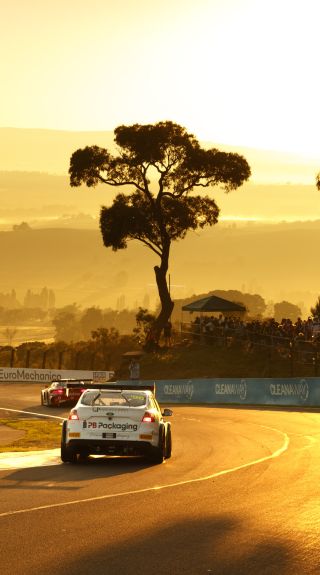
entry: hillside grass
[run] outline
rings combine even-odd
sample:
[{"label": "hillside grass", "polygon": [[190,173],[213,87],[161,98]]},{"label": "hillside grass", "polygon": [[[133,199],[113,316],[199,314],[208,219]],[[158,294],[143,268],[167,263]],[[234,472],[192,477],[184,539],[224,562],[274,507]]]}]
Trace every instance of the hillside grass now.
[{"label": "hillside grass", "polygon": [[[292,363],[288,357],[282,357],[274,351],[263,348],[257,348],[248,351],[238,344],[228,348],[212,345],[205,345],[198,343],[190,343],[183,345],[174,345],[168,348],[164,347],[153,353],[144,353],[140,359],[140,379],[178,379],[201,378],[233,378],[254,377],[258,378],[269,377],[310,377],[314,376],[314,366]],[[129,370],[127,362],[116,367],[116,379],[128,379]]]},{"label": "hillside grass", "polygon": [[22,431],[24,435],[18,439],[13,441],[7,445],[0,445],[0,453],[11,452],[20,452],[41,450],[54,449],[60,447],[61,426],[59,422],[52,421],[17,419],[5,418],[7,419],[0,419],[0,424],[11,428],[14,430]]}]

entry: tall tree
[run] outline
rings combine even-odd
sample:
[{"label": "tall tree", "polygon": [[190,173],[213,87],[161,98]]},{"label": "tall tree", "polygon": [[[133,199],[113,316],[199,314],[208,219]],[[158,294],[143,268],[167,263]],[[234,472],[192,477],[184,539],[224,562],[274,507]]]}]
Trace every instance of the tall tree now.
[{"label": "tall tree", "polygon": [[318,296],[317,300],[314,306],[310,308],[310,311],[313,317],[320,317],[320,296]]},{"label": "tall tree", "polygon": [[276,322],[280,322],[284,319],[289,319],[294,322],[296,322],[298,318],[302,316],[301,310],[298,305],[285,301],[274,304],[274,315]]},{"label": "tall tree", "polygon": [[139,240],[159,257],[160,262],[154,269],[161,304],[161,308],[150,333],[150,338],[157,343],[163,327],[169,318],[174,305],[170,293],[167,280],[171,242],[179,239],[183,239],[188,231],[218,223],[219,208],[212,197],[193,194],[194,190],[221,184],[227,192],[238,188],[250,175],[250,168],[245,158],[237,154],[222,152],[214,148],[206,150],[202,148],[196,138],[182,127],[169,121],[151,125],[118,126],[115,130],[115,142],[118,147],[118,155],[113,155],[106,149],[95,146],[85,147],[74,152],[71,158],[69,172],[71,186],[80,186],[83,182],[89,187],[102,183],[116,187],[131,186],[131,192],[119,193],[110,207],[101,207],[100,226],[104,244],[114,250],[125,249],[129,240]]}]

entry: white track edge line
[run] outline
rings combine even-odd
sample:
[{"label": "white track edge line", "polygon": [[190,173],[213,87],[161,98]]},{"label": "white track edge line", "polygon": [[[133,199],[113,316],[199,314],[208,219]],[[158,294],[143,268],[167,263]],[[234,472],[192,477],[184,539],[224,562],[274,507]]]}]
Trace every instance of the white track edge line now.
[{"label": "white track edge line", "polygon": [[65,418],[60,417],[52,415],[39,413],[27,411],[25,410],[20,410],[2,407],[0,407],[0,410],[13,412],[20,413],[24,413],[32,415],[36,415],[38,417],[53,418],[58,419],[63,421]]},{"label": "white track edge line", "polygon": [[90,502],[98,501],[131,495],[158,491],[162,490],[210,480],[228,474],[262,463],[280,456],[287,450],[290,442],[288,435],[278,429],[265,426],[261,426],[281,434],[284,438],[283,445],[277,450],[269,455],[229,469],[224,470],[202,477],[164,485],[146,488],[130,491],[82,499],[64,502],[24,509],[0,513],[0,517],[6,517],[31,512],[44,510]]}]

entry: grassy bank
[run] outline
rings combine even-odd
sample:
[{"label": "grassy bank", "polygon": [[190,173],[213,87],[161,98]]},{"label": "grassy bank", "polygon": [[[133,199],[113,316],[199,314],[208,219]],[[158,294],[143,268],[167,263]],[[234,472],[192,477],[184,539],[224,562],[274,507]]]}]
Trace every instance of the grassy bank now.
[{"label": "grassy bank", "polygon": [[7,445],[0,445],[0,453],[8,452],[41,450],[52,449],[59,447],[60,443],[61,427],[59,422],[52,421],[17,419],[12,419],[0,419],[0,424],[21,432],[23,432],[23,436]]},{"label": "grassy bank", "polygon": [[[212,378],[287,377],[311,377],[315,375],[314,366],[294,362],[288,357],[283,357],[273,350],[257,347],[253,350],[247,350],[240,346],[236,345],[228,348],[211,345],[204,345],[193,343],[192,344],[162,348],[156,352],[141,355],[140,368],[141,379],[167,379]],[[116,365],[116,379],[127,379],[129,375],[128,362]]]}]

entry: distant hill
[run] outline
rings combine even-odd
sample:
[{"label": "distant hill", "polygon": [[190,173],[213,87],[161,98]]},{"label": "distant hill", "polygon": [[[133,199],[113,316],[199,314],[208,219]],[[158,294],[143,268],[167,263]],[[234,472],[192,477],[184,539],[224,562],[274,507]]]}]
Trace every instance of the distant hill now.
[{"label": "distant hill", "polygon": [[[118,190],[109,186],[101,185],[94,189],[83,186],[79,188],[71,188],[67,176],[57,175],[35,172],[0,172],[0,191],[1,195],[0,216],[0,229],[12,229],[12,225],[25,220],[34,227],[47,227],[52,225],[62,227],[98,227],[98,219],[101,205],[110,205]],[[220,218],[234,220],[240,219],[249,220],[255,219],[260,220],[312,220],[320,218],[320,194],[317,190],[315,185],[300,185],[296,184],[284,185],[272,185],[248,183],[237,190],[227,194],[217,188],[212,191],[205,190],[205,194],[214,195],[220,209]],[[81,217],[80,214],[86,214],[91,217]]]},{"label": "distant hill", "polygon": [[[102,185],[90,190],[85,185],[78,188],[70,188],[68,174],[70,156],[76,149],[95,144],[114,150],[113,132],[76,132],[30,129],[0,128],[0,229],[11,229],[13,225],[25,220],[34,227],[42,227],[55,224],[61,227],[93,227],[92,218],[98,218],[101,205],[110,205],[118,190]],[[315,175],[320,168],[320,160],[304,159],[293,155],[246,148],[238,148],[205,142],[204,146],[209,147],[216,146],[220,149],[242,153],[247,159],[252,169],[252,178],[240,188],[229,194],[224,193],[218,188],[201,191],[214,196],[221,210],[220,217],[224,219],[292,220],[299,219],[316,219],[320,217],[320,194],[315,187]]]},{"label": "distant hill", "polygon": [[44,172],[52,174],[60,174],[67,175],[69,166],[70,156],[76,149],[95,144],[104,147],[114,148],[113,138],[114,138],[113,132],[80,132],[39,129],[9,128],[0,128],[0,170],[5,171],[15,171]]},{"label": "distant hill", "polygon": [[[40,129],[0,128],[0,171],[33,171],[53,174],[68,175],[69,161],[71,155],[76,149],[95,144],[104,147],[115,150],[114,135],[112,131],[84,131],[80,132]],[[247,159],[252,169],[252,181],[262,183],[289,183],[314,184],[315,174],[320,170],[320,158],[307,158],[287,153],[232,146],[210,142],[202,142],[203,147],[216,147],[222,150],[237,152],[244,155]]]},{"label": "distant hill", "polygon": [[[118,190],[102,185],[94,189],[70,187],[68,177],[69,158],[78,147],[95,144],[111,149],[114,145],[112,132],[75,132],[6,128],[0,128],[0,230],[9,230],[26,221],[32,230],[0,231],[0,247],[2,270],[0,281],[0,292],[9,292],[14,287],[21,301],[27,289],[38,290],[45,286],[55,291],[57,306],[77,302],[83,306],[117,307],[156,306],[157,298],[153,268],[157,260],[151,252],[134,241],[127,250],[115,253],[103,247],[99,231],[99,214],[101,205],[110,205]],[[180,299],[214,290],[237,290],[250,293],[258,293],[267,300],[280,301],[284,299],[297,304],[307,313],[319,295],[320,273],[316,264],[320,242],[320,195],[315,186],[315,174],[320,170],[320,161],[281,153],[216,145],[219,149],[243,154],[248,160],[253,172],[252,180],[228,195],[217,189],[203,192],[214,196],[220,208],[220,223],[212,228],[188,235],[186,239],[173,245],[170,276],[173,298]],[[257,220],[298,221],[291,225],[239,224],[241,220]],[[204,142],[210,148],[216,144]]]},{"label": "distant hill", "polygon": [[[299,305],[307,315],[311,306],[315,303],[320,291],[320,270],[317,264],[320,241],[320,221],[309,224],[305,223],[270,225],[218,225],[211,229],[189,234],[184,241],[173,244],[170,270],[171,293],[176,300],[215,290],[237,290],[247,293],[258,293],[268,302],[286,300]],[[75,302],[84,307],[95,306],[117,308],[121,303],[121,307],[156,306],[157,298],[153,267],[157,262],[156,256],[137,242],[132,242],[127,249],[117,252],[104,248],[99,230],[43,229],[0,233],[0,247],[2,272],[0,280],[0,293],[6,293],[16,288],[18,299],[22,300],[27,289],[38,290],[45,286],[55,291],[57,307]]]}]

